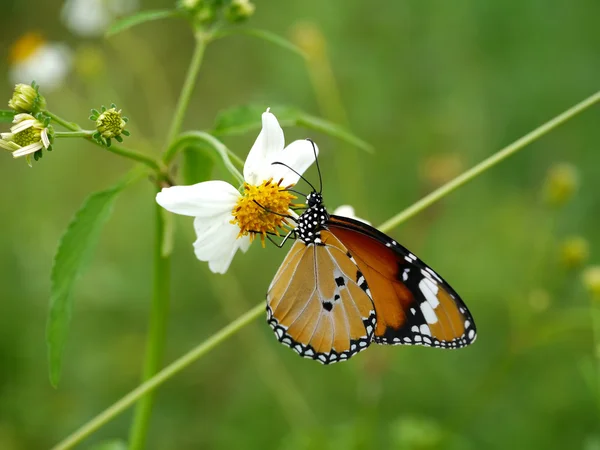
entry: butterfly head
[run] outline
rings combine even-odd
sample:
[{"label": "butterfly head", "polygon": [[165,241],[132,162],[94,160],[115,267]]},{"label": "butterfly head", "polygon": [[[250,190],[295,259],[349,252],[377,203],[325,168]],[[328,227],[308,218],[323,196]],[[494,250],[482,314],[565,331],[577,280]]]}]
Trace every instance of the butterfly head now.
[{"label": "butterfly head", "polygon": [[306,244],[321,244],[320,231],[329,219],[329,215],[323,203],[323,198],[321,194],[317,192],[312,192],[307,197],[306,202],[308,207],[304,213],[297,219],[297,224],[296,231],[300,239]]},{"label": "butterfly head", "polygon": [[306,202],[308,207],[311,208],[322,206],[323,202],[323,195],[317,192],[311,192],[306,198]]}]

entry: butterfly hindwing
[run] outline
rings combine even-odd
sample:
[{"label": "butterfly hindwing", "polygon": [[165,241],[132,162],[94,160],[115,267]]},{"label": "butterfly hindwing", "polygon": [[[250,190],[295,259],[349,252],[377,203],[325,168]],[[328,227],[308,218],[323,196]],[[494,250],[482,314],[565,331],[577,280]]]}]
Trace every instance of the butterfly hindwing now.
[{"label": "butterfly hindwing", "polygon": [[470,344],[477,338],[474,322],[466,306],[456,292],[435,272],[413,254],[385,234],[370,226],[358,221],[344,217],[331,216],[326,224],[327,230],[345,246],[354,258],[359,269],[366,279],[369,286],[377,317],[377,325],[374,339],[376,343],[396,345],[422,345],[445,348],[459,348]]},{"label": "butterfly hindwing", "polygon": [[279,341],[293,349],[302,356],[314,359],[326,364],[344,360],[364,349],[372,342],[376,325],[375,312],[364,277],[342,243],[333,236],[327,244],[307,243],[300,240],[295,242],[274,278],[267,294],[267,319]]}]

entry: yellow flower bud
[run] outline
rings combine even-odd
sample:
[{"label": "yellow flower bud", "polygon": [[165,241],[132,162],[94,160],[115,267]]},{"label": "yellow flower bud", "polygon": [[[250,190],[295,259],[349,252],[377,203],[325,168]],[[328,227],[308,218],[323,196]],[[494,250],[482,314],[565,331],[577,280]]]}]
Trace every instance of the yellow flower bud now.
[{"label": "yellow flower bud", "polygon": [[568,163],[558,163],[551,167],[547,174],[544,190],[544,196],[547,203],[553,206],[561,206],[568,202],[574,195],[579,185],[579,177],[576,167]]},{"label": "yellow flower bud", "polygon": [[572,236],[563,241],[560,246],[560,259],[562,264],[568,268],[573,268],[582,266],[587,260],[589,256],[589,244],[583,237],[577,236]]}]

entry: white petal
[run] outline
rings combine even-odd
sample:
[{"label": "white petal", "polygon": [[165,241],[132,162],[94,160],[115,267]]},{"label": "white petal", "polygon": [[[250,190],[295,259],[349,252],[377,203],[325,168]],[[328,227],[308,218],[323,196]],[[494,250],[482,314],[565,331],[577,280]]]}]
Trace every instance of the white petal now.
[{"label": "white petal", "polygon": [[244,166],[244,180],[250,184],[257,185],[270,177],[263,176],[264,171],[269,169],[270,162],[272,162],[274,156],[282,151],[285,144],[283,131],[274,115],[268,111],[262,114],[262,129],[249,153]]},{"label": "white petal", "polygon": [[11,133],[16,134],[27,129],[31,127],[36,123],[36,119],[28,119],[19,122],[11,127]]},{"label": "white petal", "polygon": [[157,194],[156,199],[157,203],[169,211],[175,213],[185,215],[205,218],[209,217],[222,216],[228,214],[231,218],[231,212],[240,195],[238,191],[231,185],[223,181],[216,180],[204,182],[189,186],[175,186],[163,189]]},{"label": "white petal", "polygon": [[194,221],[194,225],[197,235],[197,239],[194,243],[194,247],[196,256],[199,260],[208,262],[210,270],[216,273],[225,273],[238,249],[242,246],[246,246],[244,239],[237,240],[239,228],[225,220],[217,220],[196,218]]},{"label": "white petal", "polygon": [[50,146],[50,142],[48,134],[48,128],[44,128],[41,133],[41,136],[42,142],[45,148],[47,148]]},{"label": "white petal", "polygon": [[333,211],[332,215],[336,215],[351,218],[362,222],[370,225],[371,223],[368,221],[362,218],[356,216],[354,208],[350,205],[341,205]]},{"label": "white petal", "polygon": [[246,252],[250,246],[251,243],[249,234],[238,239],[240,248],[242,252]]},{"label": "white petal", "polygon": [[20,149],[13,152],[13,157],[16,158],[31,154],[43,148],[42,142],[38,142],[21,148]]},{"label": "white petal", "polygon": [[283,165],[279,164],[273,165],[272,162],[280,162],[292,168],[301,175],[315,162],[315,151],[318,156],[318,148],[315,143],[314,150],[313,145],[310,140],[297,140],[288,145],[284,150],[276,155],[270,162],[270,171],[268,172],[269,178],[272,177],[274,181],[278,181],[283,178],[282,186],[287,186],[291,184],[296,184],[300,178],[298,174]]}]

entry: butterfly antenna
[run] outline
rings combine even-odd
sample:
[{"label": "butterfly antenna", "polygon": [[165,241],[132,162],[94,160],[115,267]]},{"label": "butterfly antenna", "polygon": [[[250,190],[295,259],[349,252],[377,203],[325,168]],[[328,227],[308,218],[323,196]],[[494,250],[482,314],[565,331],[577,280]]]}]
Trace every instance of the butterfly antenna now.
[{"label": "butterfly antenna", "polygon": [[286,188],[285,191],[291,192],[304,197],[307,197],[307,195],[301,192],[288,188]]},{"label": "butterfly antenna", "polygon": [[281,165],[287,168],[296,174],[303,180],[316,192],[316,190],[314,186],[304,177],[298,172],[291,167],[281,162],[273,162],[272,165]]},{"label": "butterfly antenna", "polygon": [[313,140],[309,138],[305,139],[310,142],[313,148],[313,149],[315,160],[316,165],[319,177],[319,182],[320,186],[319,193],[320,195],[322,192],[322,177],[317,154],[316,146]]},{"label": "butterfly antenna", "polygon": [[282,214],[271,210],[260,204],[257,200],[253,200],[256,204],[267,212],[272,214],[280,216],[286,218],[291,219],[295,221],[296,219],[292,216],[288,214]]}]

